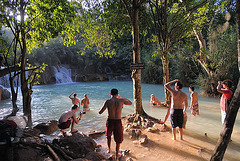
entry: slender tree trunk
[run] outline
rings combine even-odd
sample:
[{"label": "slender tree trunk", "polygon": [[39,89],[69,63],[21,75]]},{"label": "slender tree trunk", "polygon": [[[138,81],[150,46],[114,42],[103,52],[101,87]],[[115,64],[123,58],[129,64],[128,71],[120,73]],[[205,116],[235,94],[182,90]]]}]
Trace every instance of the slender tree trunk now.
[{"label": "slender tree trunk", "polygon": [[22,43],[21,50],[21,88],[23,100],[23,111],[24,115],[28,117],[28,125],[26,126],[30,126],[32,125],[31,108],[31,96],[32,92],[28,87],[28,81],[26,78],[26,73],[25,69],[26,65],[26,55],[27,51],[26,40],[25,30],[24,21],[24,1],[22,0],[20,2],[20,9],[21,23],[20,27],[21,33],[21,45]]},{"label": "slender tree trunk", "polygon": [[[132,27],[133,35],[132,33],[133,43],[133,64],[136,64],[141,63],[140,45],[139,34],[139,16],[138,18],[139,10],[138,2],[137,0],[133,0],[132,7]],[[133,69],[132,73],[133,85],[133,89],[134,105],[135,109],[134,112],[138,114],[143,114],[144,112],[142,105],[141,86],[141,69]]]},{"label": "slender tree trunk", "polygon": [[207,49],[206,42],[200,30],[198,30],[194,29],[195,36],[197,37],[199,43],[200,51],[199,51],[200,53],[198,58],[197,59],[197,60],[206,72],[210,81],[209,83],[210,85],[211,93],[216,93],[215,83],[216,81],[217,80],[215,71],[210,69],[208,66],[207,58],[204,58],[206,54],[205,53]]},{"label": "slender tree trunk", "polygon": [[18,106],[17,108],[17,102],[16,104],[17,100],[17,92],[15,92],[14,87],[14,78],[16,77],[10,77],[9,79],[11,88],[12,98],[12,103],[13,107],[12,112],[10,115],[11,116],[16,116],[16,114],[19,110]]},{"label": "slender tree trunk", "polygon": [[[223,159],[224,155],[228,145],[229,141],[231,138],[231,136],[233,129],[234,124],[236,119],[240,104],[240,80],[239,80],[237,88],[235,92],[232,100],[230,104],[230,108],[228,112],[223,126],[220,135],[220,137],[216,145],[215,149],[211,158],[211,161],[219,161]],[[237,16],[238,34],[238,65],[240,62],[240,1],[237,1]],[[240,70],[240,64],[239,66],[239,72]]]},{"label": "slender tree trunk", "polygon": [[[164,52],[161,58],[162,59],[163,69],[163,81],[165,85],[168,81],[169,83],[170,78],[169,80],[169,65],[168,52],[166,52],[168,51]],[[169,91],[165,89],[164,91],[165,93],[165,99],[166,101],[170,101],[171,97],[170,93]]]}]

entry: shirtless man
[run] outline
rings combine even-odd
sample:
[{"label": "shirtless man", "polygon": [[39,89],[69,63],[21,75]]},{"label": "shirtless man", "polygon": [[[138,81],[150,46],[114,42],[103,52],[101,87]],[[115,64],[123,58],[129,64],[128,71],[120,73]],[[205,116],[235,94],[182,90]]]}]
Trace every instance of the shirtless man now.
[{"label": "shirtless man", "polygon": [[63,130],[69,128],[71,123],[71,133],[76,132],[79,130],[75,129],[74,128],[75,123],[78,124],[80,120],[83,115],[83,113],[78,117],[76,117],[76,112],[78,111],[79,107],[80,106],[74,105],[73,105],[71,109],[72,110],[66,111],[61,115],[61,116],[58,122],[58,127],[62,130],[60,130],[63,134],[64,135],[67,133]]},{"label": "shirtless man", "polygon": [[191,92],[190,96],[191,100],[190,109],[193,116],[199,115],[199,111],[198,98],[198,93],[194,91],[194,87],[189,87],[189,91]]},{"label": "shirtless man", "polygon": [[114,135],[114,139],[116,143],[116,160],[120,157],[119,152],[120,144],[122,143],[123,139],[123,129],[121,119],[122,108],[124,104],[127,105],[131,105],[132,103],[131,101],[125,98],[118,98],[118,90],[116,89],[112,89],[110,94],[111,96],[111,98],[106,100],[102,108],[100,109],[99,114],[102,114],[107,108],[108,112],[108,118],[106,124],[106,132],[108,148],[108,153],[112,152],[111,151],[110,149],[111,145],[111,139],[112,131]]},{"label": "shirtless man", "polygon": [[[80,104],[81,104],[78,98],[77,99],[77,94],[74,92],[72,92],[69,96],[69,97],[72,101],[73,106],[74,105],[78,105],[80,108]],[[74,94],[74,97],[71,96]]]},{"label": "shirtless man", "polygon": [[[179,127],[179,134],[180,140],[183,140],[183,128],[182,130],[183,125],[184,113],[185,115],[188,104],[188,98],[186,93],[182,92],[182,90],[181,90],[183,86],[181,82],[177,79],[167,83],[164,85],[167,90],[172,94],[171,101],[171,105],[170,114],[172,130],[173,140],[176,140],[176,127]],[[170,85],[173,83],[175,83],[175,87],[173,90]],[[184,102],[184,107],[183,105]]]},{"label": "shirtless man", "polygon": [[83,111],[90,111],[89,104],[90,104],[89,100],[86,93],[85,95],[84,93],[84,97],[81,101],[81,105],[83,105]]}]

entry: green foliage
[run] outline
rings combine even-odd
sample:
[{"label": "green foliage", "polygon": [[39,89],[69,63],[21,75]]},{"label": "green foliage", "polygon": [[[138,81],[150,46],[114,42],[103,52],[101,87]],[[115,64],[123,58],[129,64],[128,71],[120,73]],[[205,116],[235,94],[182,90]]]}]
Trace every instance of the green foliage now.
[{"label": "green foliage", "polygon": [[65,44],[68,45],[75,43],[75,36],[79,29],[79,20],[76,14],[79,6],[77,3],[71,3],[65,0],[50,1],[46,0],[32,0],[27,7],[26,11],[27,15],[25,23],[26,27],[26,30],[29,30],[27,37],[29,41],[28,46],[29,49],[37,45],[41,45],[43,42],[48,41],[53,38],[60,36],[65,40]]}]

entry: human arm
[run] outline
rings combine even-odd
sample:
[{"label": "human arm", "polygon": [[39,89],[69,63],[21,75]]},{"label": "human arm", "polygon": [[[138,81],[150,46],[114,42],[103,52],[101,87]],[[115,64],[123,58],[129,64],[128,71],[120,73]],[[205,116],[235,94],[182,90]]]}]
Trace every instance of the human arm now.
[{"label": "human arm", "polygon": [[171,88],[171,84],[179,81],[180,80],[176,79],[174,80],[169,82],[165,84],[164,85],[164,86],[168,91],[172,93],[172,92],[175,90]]},{"label": "human arm", "polygon": [[172,107],[169,107],[167,111],[167,114],[166,114],[164,122],[160,122],[160,124],[165,124],[170,114],[170,108]]},{"label": "human arm", "polygon": [[193,93],[191,93],[190,96],[191,100],[190,105],[190,109],[192,109],[193,101]]},{"label": "human arm", "polygon": [[184,110],[183,108],[184,115],[186,112],[186,110],[188,106],[188,99],[187,95],[185,95],[184,102]]},{"label": "human arm", "polygon": [[80,119],[78,119],[82,117],[80,116],[81,117],[76,117],[76,113],[73,113],[73,120],[77,125],[79,123]]},{"label": "human arm", "polygon": [[127,105],[132,105],[132,102],[129,100],[125,98],[121,98],[124,99],[124,104]]},{"label": "human arm", "polygon": [[100,109],[99,114],[101,114],[106,110],[107,106],[107,100],[106,100],[102,108]]},{"label": "human arm", "polygon": [[72,92],[69,96],[70,99],[71,97],[75,92]]}]

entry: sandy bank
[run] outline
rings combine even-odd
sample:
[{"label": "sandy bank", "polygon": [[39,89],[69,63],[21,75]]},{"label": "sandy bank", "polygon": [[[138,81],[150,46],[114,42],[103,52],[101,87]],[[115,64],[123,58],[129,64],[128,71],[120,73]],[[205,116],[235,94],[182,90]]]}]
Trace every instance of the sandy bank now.
[{"label": "sandy bank", "polygon": [[[130,150],[129,154],[125,156],[120,158],[120,161],[125,161],[130,158],[135,161],[168,161],[206,161],[210,159],[213,150],[214,150],[217,140],[212,139],[204,134],[200,135],[192,134],[186,129],[184,132],[184,140],[180,141],[178,135],[176,141],[172,140],[172,136],[171,132],[161,132],[155,133],[147,132],[146,130],[142,130],[142,134],[146,134],[148,137],[148,141],[146,145],[140,145],[131,140],[127,132],[124,132],[124,140],[120,148],[122,150]],[[239,161],[239,154],[235,153],[234,150],[240,151],[240,143],[236,142],[234,140],[229,143],[228,149],[225,154],[224,160],[229,161]],[[96,141],[103,146],[102,153],[108,156],[107,151],[106,138],[103,136]],[[115,143],[112,139],[111,150],[111,155],[115,154]]]}]

